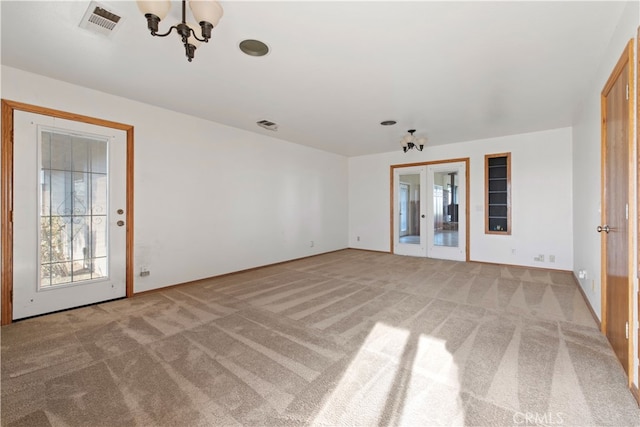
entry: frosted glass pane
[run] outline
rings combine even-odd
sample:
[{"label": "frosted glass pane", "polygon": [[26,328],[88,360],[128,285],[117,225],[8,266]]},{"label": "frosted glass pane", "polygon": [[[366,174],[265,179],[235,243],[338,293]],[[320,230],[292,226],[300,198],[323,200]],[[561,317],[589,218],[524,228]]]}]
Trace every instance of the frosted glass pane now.
[{"label": "frosted glass pane", "polygon": [[100,278],[104,278],[108,277],[107,262],[107,257],[97,258],[93,259],[93,267],[92,278],[95,279]]},{"label": "frosted glass pane", "polygon": [[93,140],[90,145],[91,147],[91,172],[97,173],[106,174],[108,165],[107,158],[107,142],[103,141]]},{"label": "frosted glass pane", "polygon": [[46,216],[51,215],[51,169],[43,169],[40,173],[40,209],[41,215]]},{"label": "frosted glass pane", "polygon": [[[72,244],[71,259],[74,261],[83,261],[90,257],[91,235],[91,230],[87,223],[87,217],[74,216],[71,223],[72,233]],[[74,271],[82,267],[75,266]]]},{"label": "frosted glass pane", "polygon": [[40,281],[41,287],[45,288],[50,286],[51,284],[51,264],[49,263],[47,264],[42,264],[40,269],[41,271],[41,277]]},{"label": "frosted glass pane", "polygon": [[106,215],[104,216],[92,216],[92,245],[91,256],[95,258],[96,257],[107,257],[107,240],[108,224]]},{"label": "frosted glass pane", "polygon": [[51,215],[71,215],[73,211],[72,197],[71,192],[71,185],[72,173],[67,171],[51,170],[50,180]]},{"label": "frosted glass pane", "polygon": [[73,134],[54,133],[44,131],[41,136],[40,203],[40,262],[41,288],[107,277],[108,269],[108,177],[106,173],[108,161],[108,144],[106,140],[98,140]]},{"label": "frosted glass pane", "polygon": [[58,133],[49,133],[51,140],[51,148],[50,152],[51,162],[51,169],[68,171],[72,169],[72,157],[71,140],[68,135],[62,135]]},{"label": "frosted glass pane", "polygon": [[50,154],[51,146],[51,133],[47,132],[42,132],[41,139],[41,168],[46,169],[51,169],[51,152]]},{"label": "frosted glass pane", "polygon": [[70,262],[64,262],[62,263],[55,263],[50,265],[51,271],[51,285],[54,286],[55,285],[68,284],[72,282],[72,270]]},{"label": "frosted glass pane", "polygon": [[93,215],[104,215],[107,213],[108,191],[108,178],[106,174],[100,174],[94,173],[90,175],[92,180],[91,185],[91,199],[92,203],[91,208]]},{"label": "frosted glass pane", "polygon": [[90,207],[90,202],[89,198],[90,194],[89,182],[90,178],[90,174],[74,172],[73,175],[72,203],[73,215],[85,215],[89,213]]},{"label": "frosted glass pane", "polygon": [[86,140],[81,138],[76,137],[71,139],[72,159],[72,165],[73,171],[89,172],[91,168],[91,162],[90,153],[91,149]]}]

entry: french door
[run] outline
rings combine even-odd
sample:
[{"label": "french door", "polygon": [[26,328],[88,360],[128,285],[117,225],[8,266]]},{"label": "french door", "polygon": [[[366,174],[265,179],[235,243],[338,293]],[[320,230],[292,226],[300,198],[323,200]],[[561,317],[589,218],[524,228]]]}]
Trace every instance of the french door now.
[{"label": "french door", "polygon": [[13,251],[13,320],[126,296],[126,191],[127,135],[126,131],[16,110],[14,114]]},{"label": "french door", "polygon": [[425,231],[426,217],[426,199],[422,196],[426,185],[426,169],[422,167],[408,167],[394,169],[394,200],[395,214],[393,218],[394,236],[396,236],[394,243],[394,253],[402,255],[419,256],[426,256],[426,235]]},{"label": "french door", "polygon": [[392,211],[393,241],[393,250],[394,254],[466,261],[466,244],[466,210],[466,161],[427,164],[419,166],[393,167],[393,207]]},{"label": "french door", "polygon": [[428,233],[427,256],[433,258],[466,261],[466,165],[464,161],[455,163],[444,163],[427,165],[427,198],[431,203],[431,207],[427,212],[427,229]]}]

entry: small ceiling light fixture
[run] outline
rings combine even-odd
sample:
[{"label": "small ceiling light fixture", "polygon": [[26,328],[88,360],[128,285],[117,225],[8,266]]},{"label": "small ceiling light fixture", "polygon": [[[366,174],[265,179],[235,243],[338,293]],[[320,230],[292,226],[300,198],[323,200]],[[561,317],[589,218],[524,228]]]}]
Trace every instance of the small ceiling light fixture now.
[{"label": "small ceiling light fixture", "polygon": [[267,55],[269,52],[269,47],[263,42],[258,40],[252,39],[246,39],[239,43],[239,47],[241,51],[250,56],[254,56],[259,57]]},{"label": "small ceiling light fixture", "polygon": [[414,129],[408,130],[408,134],[403,137],[400,143],[404,153],[411,149],[417,149],[418,151],[422,151],[427,142],[427,137],[415,137],[414,134],[416,130]]},{"label": "small ceiling light fixture", "polygon": [[171,0],[137,0],[138,9],[143,13],[147,20],[147,24],[152,36],[165,37],[175,29],[178,34],[181,38],[185,49],[185,53],[190,63],[193,60],[195,51],[199,42],[207,42],[211,37],[211,31],[218,23],[223,14],[223,10],[220,4],[214,0],[189,0],[189,6],[194,17],[199,24],[201,29],[201,39],[196,33],[186,22],[186,0],[182,0],[182,21],[175,25],[171,26],[167,32],[162,34],[158,34],[159,22],[166,17],[171,7]]}]

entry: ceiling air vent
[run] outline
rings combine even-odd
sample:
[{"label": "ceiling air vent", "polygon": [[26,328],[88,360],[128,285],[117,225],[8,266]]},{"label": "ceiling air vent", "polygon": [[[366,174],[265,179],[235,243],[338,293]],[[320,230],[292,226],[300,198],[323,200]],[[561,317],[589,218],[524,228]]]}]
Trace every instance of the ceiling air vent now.
[{"label": "ceiling air vent", "polygon": [[115,32],[123,22],[123,18],[116,12],[114,10],[96,2],[92,1],[80,23],[80,27],[100,35],[108,37],[112,37]]},{"label": "ceiling air vent", "polygon": [[276,131],[277,131],[278,127],[279,126],[275,123],[267,120],[262,120],[257,122],[258,126],[262,127],[269,130]]}]

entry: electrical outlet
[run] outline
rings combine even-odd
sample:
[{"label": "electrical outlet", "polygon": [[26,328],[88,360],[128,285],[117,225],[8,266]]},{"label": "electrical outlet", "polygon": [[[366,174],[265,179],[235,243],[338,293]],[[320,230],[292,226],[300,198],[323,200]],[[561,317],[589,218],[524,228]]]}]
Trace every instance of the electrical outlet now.
[{"label": "electrical outlet", "polygon": [[312,239],[310,242],[310,247],[314,247],[314,242]]},{"label": "electrical outlet", "polygon": [[551,263],[555,263],[555,255],[551,254],[550,256],[549,254],[549,262]]},{"label": "electrical outlet", "polygon": [[150,275],[150,271],[148,270],[144,270],[143,268],[140,273],[140,277],[146,277]]},{"label": "electrical outlet", "polygon": [[357,236],[357,241],[360,241],[360,236]]},{"label": "electrical outlet", "polygon": [[514,255],[516,255],[516,249],[514,248],[511,249],[511,254]]}]

